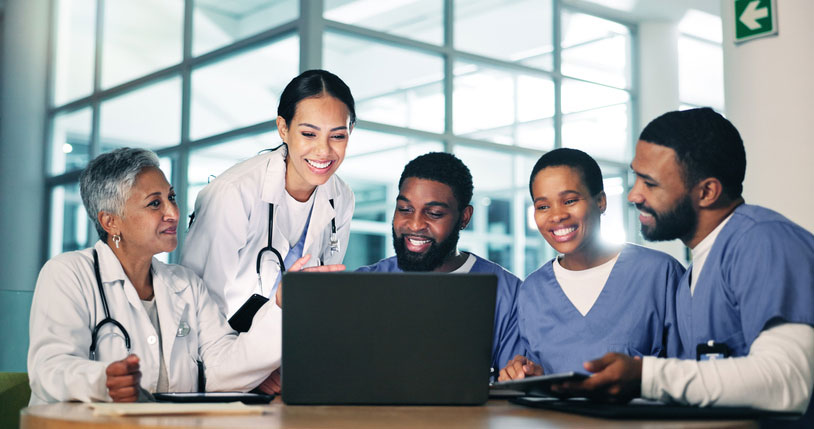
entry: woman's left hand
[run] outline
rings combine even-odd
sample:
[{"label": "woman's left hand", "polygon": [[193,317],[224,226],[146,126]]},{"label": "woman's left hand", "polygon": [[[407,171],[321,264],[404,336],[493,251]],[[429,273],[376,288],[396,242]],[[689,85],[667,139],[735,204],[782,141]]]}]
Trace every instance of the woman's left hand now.
[{"label": "woman's left hand", "polygon": [[[343,271],[347,268],[344,264],[322,265],[304,268],[305,264],[309,261],[311,256],[310,254],[307,254],[295,261],[287,271],[290,272],[304,271],[309,272],[328,272]],[[278,284],[275,296],[278,307],[282,308],[282,281]]]}]

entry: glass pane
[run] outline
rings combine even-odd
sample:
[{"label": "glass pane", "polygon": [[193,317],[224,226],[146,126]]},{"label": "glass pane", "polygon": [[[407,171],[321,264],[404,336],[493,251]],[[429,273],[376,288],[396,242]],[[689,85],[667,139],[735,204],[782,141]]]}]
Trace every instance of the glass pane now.
[{"label": "glass pane", "polygon": [[57,175],[69,171],[78,170],[84,168],[89,159],[91,140],[91,133],[92,113],[90,107],[72,112],[59,114],[54,117],[51,141],[51,151],[50,174]]},{"label": "glass pane", "polygon": [[[339,176],[348,182],[355,191],[354,183],[372,183],[390,185],[394,186],[393,200],[394,202],[398,180],[407,162],[420,155],[433,151],[443,151],[443,146],[440,142],[411,140],[404,137],[405,142],[412,141],[412,143],[390,149],[370,152],[356,155],[349,154],[343,162],[338,171]],[[349,148],[354,145],[366,146],[372,144],[373,140],[364,143],[366,137],[374,138],[381,133],[373,133],[356,135],[355,130],[350,141]],[[388,219],[393,215],[389,212]],[[392,207],[387,210],[392,212]]]},{"label": "glass pane", "polygon": [[195,70],[192,74],[191,125],[190,135],[193,140],[257,123],[276,119],[278,99],[284,88],[298,73],[298,37],[290,37],[274,43]]},{"label": "glass pane", "polygon": [[195,0],[193,15],[193,55],[199,55],[249,37],[282,24],[292,21],[299,16],[299,0]]},{"label": "glass pane", "polygon": [[630,75],[630,36],[628,28],[624,25],[585,14],[564,12],[562,16],[562,74],[624,88],[629,87]]},{"label": "glass pane", "polygon": [[60,0],[55,3],[56,24],[54,70],[54,105],[62,105],[69,101],[89,95],[93,88],[94,59],[95,53],[96,0]]},{"label": "glass pane", "polygon": [[[81,249],[88,246],[88,232],[89,220],[81,200],[78,182],[73,184],[56,186],[51,191],[51,216],[49,236],[50,240],[49,247],[49,258],[65,252]],[[92,235],[94,240],[96,239],[95,230]]]},{"label": "glass pane", "polygon": [[335,73],[347,83],[354,96],[359,119],[436,132],[442,132],[444,128],[444,102],[442,84],[443,62],[441,57],[378,43],[368,40],[326,32],[324,39],[324,58],[325,68]]},{"label": "glass pane", "polygon": [[460,145],[455,145],[455,153],[470,170],[473,177],[474,193],[472,201],[473,213],[470,223],[461,235],[460,248],[495,262],[510,270],[514,270],[512,252],[514,247],[513,232],[513,205],[516,188],[514,178],[514,156],[510,154]]},{"label": "glass pane", "polygon": [[104,5],[104,36],[102,40],[102,87],[107,88],[125,82],[180,62],[182,57],[183,16],[184,2],[180,0],[140,0],[138,1],[106,1]]},{"label": "glass pane", "polygon": [[546,150],[553,148],[554,142],[553,120],[554,110],[554,85],[550,79],[464,62],[456,62],[454,72],[453,119],[454,133],[468,137],[487,140],[497,143],[510,145],[514,144]]},{"label": "glass pane", "polygon": [[607,201],[607,205],[606,210],[601,220],[601,236],[604,241],[612,243],[621,244],[627,241],[627,236],[625,228],[624,213],[628,204],[622,176],[623,172],[616,170],[611,174],[605,169],[603,169],[603,183]]},{"label": "glass pane", "polygon": [[281,144],[279,136],[276,130],[275,131],[249,136],[202,148],[191,150],[189,156],[187,201],[188,211],[187,215],[191,214],[194,209],[194,203],[198,193],[206,184],[233,165],[252,157],[267,149],[274,148]]},{"label": "glass pane", "polygon": [[629,94],[625,91],[573,80],[563,79],[562,100],[563,119],[562,138],[563,146],[580,149],[599,159],[629,162],[631,141],[629,128],[630,120]]},{"label": "glass pane", "polygon": [[551,0],[455,0],[454,34],[455,48],[461,50],[550,70],[553,63],[552,20],[552,9]]},{"label": "glass pane", "polygon": [[685,34],[689,34],[718,44],[722,44],[722,22],[721,17],[702,11],[695,9],[689,9],[679,23],[678,27],[680,32]]},{"label": "glass pane", "polygon": [[678,42],[679,68],[679,97],[682,102],[700,106],[710,106],[722,112],[724,108],[723,54],[721,45],[697,40],[689,37],[679,37]]},{"label": "glass pane", "polygon": [[100,130],[101,151],[106,152],[118,147],[141,147],[155,150],[160,148],[177,145],[180,139],[180,116],[181,80],[176,77],[143,87],[107,101],[101,103]]},{"label": "glass pane", "polygon": [[443,0],[438,0],[325,0],[325,8],[324,17],[330,20],[372,29],[439,45],[443,43]]}]

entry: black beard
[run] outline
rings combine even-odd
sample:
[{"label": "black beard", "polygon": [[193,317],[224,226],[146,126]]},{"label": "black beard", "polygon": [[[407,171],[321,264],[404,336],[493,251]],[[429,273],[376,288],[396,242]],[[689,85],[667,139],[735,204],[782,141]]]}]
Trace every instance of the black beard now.
[{"label": "black beard", "polygon": [[690,236],[695,232],[698,220],[689,195],[685,195],[671,210],[663,214],[637,204],[636,208],[653,216],[655,221],[654,226],[649,227],[642,224],[641,229],[641,233],[646,240],[653,241],[665,241],[675,239],[683,239]]},{"label": "black beard", "polygon": [[449,236],[439,244],[433,240],[427,252],[423,253],[417,253],[408,250],[404,242],[404,237],[397,236],[395,230],[392,230],[393,240],[393,244],[396,254],[398,267],[405,272],[424,272],[431,271],[442,265],[447,257],[456,249],[459,238],[460,226],[460,222],[458,222],[453,229]]}]

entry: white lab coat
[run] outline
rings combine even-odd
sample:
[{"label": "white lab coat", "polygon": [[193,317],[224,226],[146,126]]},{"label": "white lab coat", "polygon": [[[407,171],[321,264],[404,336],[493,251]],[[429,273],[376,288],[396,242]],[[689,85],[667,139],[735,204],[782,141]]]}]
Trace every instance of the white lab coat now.
[{"label": "white lab coat", "polygon": [[[195,204],[195,219],[186,236],[180,263],[202,277],[210,292],[225,314],[231,316],[254,292],[269,297],[279,272],[279,264],[272,252],[265,252],[261,266],[262,292],[257,276],[256,261],[259,251],[267,246],[269,202],[274,204],[274,227],[272,243],[284,260],[291,247],[279,227],[278,219],[285,210],[285,145],[279,149],[258,155],[230,168],[201,190]],[[302,255],[311,254],[308,266],[342,263],[347,248],[354,205],[354,196],[349,186],[334,174],[326,183],[316,187],[311,215]],[[335,219],[340,251],[332,255],[330,249],[331,219]],[[334,199],[334,207],[330,205],[329,199]]]},{"label": "white lab coat", "polygon": [[[99,331],[96,361],[88,359],[92,328],[105,317],[93,269],[92,248],[59,255],[47,262],[41,270],[34,293],[30,318],[30,345],[28,357],[28,373],[32,391],[30,405],[62,401],[111,401],[106,386],[106,368],[111,362],[123,359],[127,354],[119,329],[108,323]],[[263,306],[256,316],[251,330],[238,336],[230,327],[198,277],[184,266],[164,264],[153,257],[152,264],[153,285],[161,332],[163,352],[169,379],[169,391],[197,391],[197,360],[204,361],[207,391],[246,391],[258,386],[281,362],[280,326],[281,310],[272,301]],[[159,370],[159,358],[157,334],[141,301],[117,258],[107,244],[99,240],[94,246],[99,256],[100,272],[111,317],[120,322],[128,332],[131,340],[131,352],[140,357],[141,385],[147,391],[156,391]]]}]

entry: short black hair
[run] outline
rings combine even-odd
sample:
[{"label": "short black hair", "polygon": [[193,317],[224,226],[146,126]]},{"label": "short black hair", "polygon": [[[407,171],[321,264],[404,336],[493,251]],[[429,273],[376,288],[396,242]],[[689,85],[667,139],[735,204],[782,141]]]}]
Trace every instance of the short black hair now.
[{"label": "short black hair", "polygon": [[650,122],[641,133],[639,140],[670,148],[675,151],[677,160],[682,169],[684,183],[689,189],[703,179],[711,177],[718,179],[722,184],[724,194],[734,200],[741,196],[743,188],[742,183],[745,177],[746,161],[745,149],[740,134],[732,123],[709,107],[688,110],[668,112]]},{"label": "short black hair", "polygon": [[473,180],[469,169],[462,161],[452,154],[443,152],[430,152],[414,159],[405,166],[398,183],[400,189],[405,180],[412,177],[440,182],[450,187],[457,202],[460,211],[470,205],[473,193]]},{"label": "short black hair", "polygon": [[303,72],[287,84],[280,97],[277,114],[285,120],[286,124],[290,126],[298,103],[305,98],[317,97],[324,93],[331,95],[347,105],[351,126],[356,122],[355,101],[348,86],[336,75],[325,70],[315,69]]},{"label": "short black hair", "polygon": [[539,158],[532,170],[529,182],[529,189],[532,200],[534,197],[532,188],[536,176],[540,171],[548,167],[563,166],[567,166],[580,172],[582,179],[591,195],[594,196],[604,190],[602,175],[600,167],[594,159],[586,153],[580,150],[569,148],[559,148],[546,153]]}]

